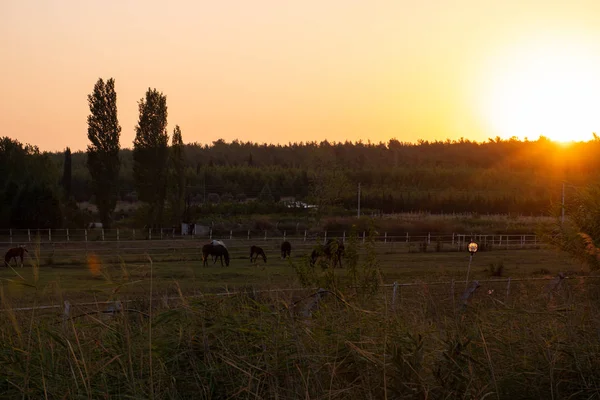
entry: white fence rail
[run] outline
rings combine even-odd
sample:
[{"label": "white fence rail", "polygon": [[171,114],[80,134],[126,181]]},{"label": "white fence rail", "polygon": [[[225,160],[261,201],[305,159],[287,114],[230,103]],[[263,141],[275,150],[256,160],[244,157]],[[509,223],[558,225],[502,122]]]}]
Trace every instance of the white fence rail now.
[{"label": "white fence rail", "polygon": [[[346,242],[349,237],[349,232],[343,231],[329,231],[315,232],[306,230],[290,232],[282,231],[277,234],[266,230],[261,232],[254,231],[238,232],[209,230],[207,235],[198,236],[192,235],[183,235],[175,229],[110,229],[94,228],[87,229],[0,229],[0,244],[55,243],[84,242],[120,242],[169,240],[170,241],[209,240],[214,239],[227,240],[278,241],[312,242],[336,238]],[[384,232],[373,237],[376,242],[391,243],[420,243],[428,245],[435,245],[439,243],[455,246],[467,245],[472,239],[481,245],[487,245],[510,248],[516,247],[535,246],[541,243],[536,234],[502,234],[444,233],[398,234],[394,235]],[[363,243],[368,239],[368,232],[358,232],[358,240]]]}]

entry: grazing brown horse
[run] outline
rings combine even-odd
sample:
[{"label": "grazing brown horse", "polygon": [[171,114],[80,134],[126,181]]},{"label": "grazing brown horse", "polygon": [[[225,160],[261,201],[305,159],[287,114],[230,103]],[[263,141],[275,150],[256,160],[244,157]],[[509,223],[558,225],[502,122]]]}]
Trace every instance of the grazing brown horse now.
[{"label": "grazing brown horse", "polygon": [[291,257],[291,246],[290,242],[286,241],[284,241],[281,245],[281,258],[284,259],[287,257]]},{"label": "grazing brown horse", "polygon": [[341,269],[342,266],[342,257],[344,253],[344,244],[340,242],[336,239],[329,239],[325,245],[326,246],[319,246],[312,251],[310,258],[310,264],[313,268],[318,258],[322,256],[326,257],[328,261],[333,262],[334,269],[338,263]]},{"label": "grazing brown horse", "polygon": [[10,266],[10,261],[14,258],[18,266],[18,262],[17,257],[19,257],[21,261],[21,268],[23,265],[24,252],[29,252],[25,248],[21,246],[19,247],[9,249],[5,255],[5,266],[8,267]]},{"label": "grazing brown horse", "polygon": [[204,266],[207,266],[208,257],[212,255],[212,256],[216,257],[214,260],[213,264],[216,263],[217,258],[219,258],[223,267],[223,257],[225,260],[225,266],[229,266],[230,257],[228,251],[226,247],[222,245],[215,245],[211,243],[203,246],[202,248],[203,258],[202,256]]},{"label": "grazing brown horse", "polygon": [[250,251],[250,258],[253,263],[255,263],[259,256],[262,256],[263,259],[265,264],[267,262],[267,258],[265,253],[263,249],[260,247],[253,245],[252,244]]}]

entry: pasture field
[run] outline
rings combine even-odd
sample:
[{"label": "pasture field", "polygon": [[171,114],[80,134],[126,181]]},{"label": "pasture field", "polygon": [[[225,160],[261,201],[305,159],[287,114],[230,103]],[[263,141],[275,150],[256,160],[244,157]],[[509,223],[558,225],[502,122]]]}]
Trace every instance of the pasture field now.
[{"label": "pasture field", "polygon": [[[2,311],[0,317],[0,390],[4,398],[131,398],[200,399],[248,398],[275,399],[477,399],[600,398],[600,321],[597,310],[600,305],[600,280],[586,273],[565,254],[543,246],[491,249],[473,255],[469,279],[481,279],[481,286],[471,296],[465,296],[465,277],[470,255],[465,251],[426,251],[383,243],[347,244],[346,251],[358,250],[359,258],[355,268],[332,269],[307,268],[306,257],[314,243],[295,244],[291,262],[278,259],[279,241],[266,242],[267,264],[250,264],[248,242],[236,241],[228,245],[232,255],[230,267],[202,266],[196,245],[171,253],[147,247],[129,261],[119,262],[119,255],[95,248],[79,252],[81,244],[52,253],[42,243],[26,268],[0,270]],[[17,306],[55,304],[57,308],[19,310]],[[122,312],[107,312],[107,300],[120,302]],[[74,304],[67,315],[61,306],[65,298]],[[412,284],[394,289],[381,283]],[[313,280],[302,285],[302,274],[312,275]],[[316,283],[327,290],[320,293],[309,287]],[[569,279],[552,279],[560,272],[566,273]],[[502,277],[490,277],[502,265]],[[153,262],[143,260],[145,253],[153,254]]]},{"label": "pasture field", "polygon": [[[47,304],[60,304],[66,299],[72,302],[110,300],[117,291],[120,296],[144,296],[148,289],[151,274],[155,296],[192,295],[242,290],[288,289],[301,287],[296,268],[308,266],[308,256],[317,243],[300,239],[292,240],[292,259],[281,260],[279,249],[281,239],[251,241],[238,239],[227,242],[232,261],[228,267],[209,261],[207,266],[203,266],[200,248],[207,240],[115,241],[39,243],[34,245],[25,261],[26,268],[2,269],[0,273],[6,295],[10,297],[14,306],[25,306],[35,300]],[[469,253],[447,243],[438,247],[431,243],[424,253],[422,243],[380,242],[373,243],[382,283],[391,284],[396,281],[400,283],[464,280],[469,262]],[[490,279],[493,270],[502,267],[501,278],[553,277],[560,272],[571,274],[581,272],[581,266],[567,255],[545,246],[529,242],[526,248],[517,243],[508,249],[504,247],[484,247],[474,256],[471,264],[470,279]],[[249,249],[252,243],[262,246],[268,257],[266,265],[260,258],[254,265],[249,260]],[[358,239],[359,266],[366,261],[365,244]],[[342,282],[347,279],[347,268],[337,269],[336,274]],[[317,266],[315,274],[320,275],[326,273]],[[30,296],[33,290],[37,296]],[[39,269],[31,268],[38,264]]]}]

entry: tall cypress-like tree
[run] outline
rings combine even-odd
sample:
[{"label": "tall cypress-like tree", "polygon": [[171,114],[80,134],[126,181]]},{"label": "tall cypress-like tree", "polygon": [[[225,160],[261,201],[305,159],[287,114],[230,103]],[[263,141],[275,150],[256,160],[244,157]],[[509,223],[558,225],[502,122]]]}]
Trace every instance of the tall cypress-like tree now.
[{"label": "tall cypress-like tree", "polygon": [[149,204],[149,226],[159,226],[162,222],[167,185],[168,170],[167,165],[169,153],[168,151],[167,112],[166,96],[154,89],[149,88],[145,97],[139,101],[139,119],[136,129],[133,152],[133,171],[139,199]]},{"label": "tall cypress-like tree", "polygon": [[107,227],[111,225],[111,214],[115,208],[118,195],[118,178],[120,167],[119,151],[120,147],[119,141],[121,129],[117,116],[117,98],[113,78],[108,79],[105,83],[101,77],[95,85],[92,94],[88,95],[90,114],[87,119],[88,125],[88,138],[91,143],[87,148],[87,166],[92,178],[92,189],[95,196],[101,222]]},{"label": "tall cypress-like tree", "polygon": [[63,167],[63,174],[61,182],[62,184],[65,200],[68,202],[71,197],[72,175],[72,160],[71,151],[68,146],[65,151],[65,157]]},{"label": "tall cypress-like tree", "polygon": [[169,200],[171,207],[173,223],[180,223],[184,206],[186,187],[185,169],[184,148],[180,127],[176,125],[173,132],[170,156],[170,165],[171,163],[169,183],[170,192]]}]

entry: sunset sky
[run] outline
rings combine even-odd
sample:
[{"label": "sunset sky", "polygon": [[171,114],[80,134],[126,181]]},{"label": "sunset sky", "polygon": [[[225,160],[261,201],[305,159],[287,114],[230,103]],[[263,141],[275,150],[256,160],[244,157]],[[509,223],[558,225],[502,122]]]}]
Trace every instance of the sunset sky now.
[{"label": "sunset sky", "polygon": [[465,138],[481,141],[494,136],[537,139],[541,134],[555,140],[589,140],[594,132],[600,132],[600,0],[546,1],[426,0],[354,1],[348,0],[260,1],[0,0],[0,135],[37,145],[43,150],[84,149],[87,145],[88,96],[98,78],[115,77],[122,146],[131,148],[138,116],[137,103],[150,86],[167,95],[169,134],[178,123],[185,142],[209,143],[218,139],[276,143],[307,141],[387,141],[392,137],[408,142]]}]

